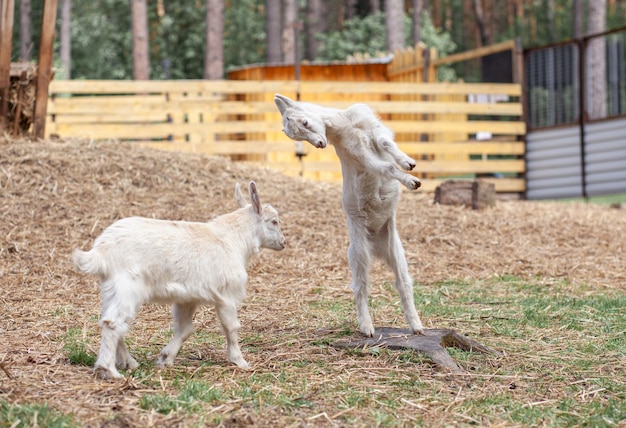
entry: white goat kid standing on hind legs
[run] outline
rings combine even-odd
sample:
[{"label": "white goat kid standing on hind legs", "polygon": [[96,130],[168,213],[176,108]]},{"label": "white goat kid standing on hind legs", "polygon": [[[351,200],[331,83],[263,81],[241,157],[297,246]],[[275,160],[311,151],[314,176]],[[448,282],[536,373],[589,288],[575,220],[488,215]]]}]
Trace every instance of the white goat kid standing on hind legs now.
[{"label": "white goat kid standing on hind legs", "polygon": [[92,249],[86,252],[75,249],[72,256],[75,266],[82,272],[99,275],[102,306],[100,324],[102,331],[101,344],[95,368],[102,378],[122,378],[116,367],[134,369],[139,365],[130,354],[124,342],[131,323],[141,305],[151,302],[173,304],[174,337],[161,352],[157,363],[158,367],[171,366],[182,344],[193,331],[193,317],[198,305],[209,304],[214,305],[227,341],[228,360],[242,368],[248,368],[248,363],[244,360],[238,342],[239,322],[237,316],[237,308],[246,296],[247,268],[252,257],[262,248],[281,250],[285,247],[285,239],[281,231],[277,211],[269,205],[261,205],[255,182],[249,182],[250,205],[246,202],[238,183],[235,188],[235,198],[240,208],[206,223],[198,222],[170,221],[136,217],[122,219],[109,226],[96,240]]},{"label": "white goat kid standing on hind legs", "polygon": [[399,182],[411,190],[419,188],[421,184],[418,178],[399,169],[397,165],[407,172],[416,166],[416,162],[400,150],[393,139],[393,132],[383,125],[371,109],[366,104],[355,104],[344,110],[328,108],[313,104],[295,101],[277,93],[274,100],[281,114],[285,135],[297,141],[307,141],[317,148],[325,148],[329,142],[334,147],[341,163],[343,179],[343,191],[342,204],[346,215],[350,241],[348,252],[348,260],[352,277],[351,287],[355,296],[356,310],[361,333],[371,338],[375,332],[368,307],[369,277],[372,255],[381,258],[393,271],[396,277],[395,286],[399,293],[405,317],[414,333],[423,333],[423,326],[414,305],[412,279],[409,273],[403,247],[396,229],[396,209],[400,194]]}]

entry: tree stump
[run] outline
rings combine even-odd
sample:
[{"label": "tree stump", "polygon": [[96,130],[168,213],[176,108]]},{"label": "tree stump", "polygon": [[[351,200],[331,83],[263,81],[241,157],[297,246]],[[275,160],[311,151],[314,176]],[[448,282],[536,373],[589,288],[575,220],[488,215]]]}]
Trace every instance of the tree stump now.
[{"label": "tree stump", "polygon": [[477,342],[450,329],[425,329],[423,335],[417,335],[408,329],[382,327],[376,329],[373,337],[336,342],[333,346],[337,348],[344,348],[385,347],[391,349],[412,349],[428,356],[437,366],[454,374],[460,374],[467,373],[452,358],[447,351],[446,347],[455,347],[468,352],[477,352],[494,355],[503,355],[498,351],[491,349]]},{"label": "tree stump", "polygon": [[449,180],[444,182],[435,189],[435,193],[434,202],[444,205],[462,205],[476,209],[482,209],[494,205],[496,197],[495,184],[482,180],[469,181],[465,180]]}]

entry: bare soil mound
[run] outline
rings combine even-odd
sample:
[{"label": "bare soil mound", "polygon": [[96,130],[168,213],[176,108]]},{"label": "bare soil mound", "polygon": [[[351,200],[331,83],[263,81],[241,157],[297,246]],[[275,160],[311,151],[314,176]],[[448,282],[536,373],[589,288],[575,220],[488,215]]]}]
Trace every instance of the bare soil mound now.
[{"label": "bare soil mound", "polygon": [[[121,217],[136,215],[177,220],[203,221],[236,208],[233,196],[235,183],[257,182],[262,202],[272,204],[280,213],[288,248],[282,252],[263,251],[251,268],[247,309],[241,313],[242,324],[254,332],[289,327],[305,316],[307,299],[351,300],[346,253],[348,241],[339,185],[313,182],[219,158],[143,149],[115,142],[97,143],[86,141],[0,141],[0,305],[2,312],[0,319],[0,360],[12,379],[0,374],[0,399],[19,402],[44,401],[76,414],[86,425],[98,425],[111,408],[99,383],[94,383],[89,371],[68,365],[59,340],[68,330],[67,317],[97,332],[98,294],[96,279],[75,273],[69,258],[73,247],[89,248],[102,229]],[[478,280],[510,275],[525,278],[541,278],[598,287],[626,289],[624,258],[626,251],[626,210],[590,204],[516,201],[499,201],[495,207],[482,211],[433,204],[431,194],[404,192],[398,212],[398,226],[414,280],[424,285],[453,280]],[[169,322],[167,310],[147,308],[136,326],[138,336],[152,337]],[[391,274],[377,264],[372,275],[372,293],[378,293],[378,284],[391,280]],[[119,393],[133,403],[142,392],[125,385]],[[219,362],[225,358],[221,349],[214,349],[209,357]],[[97,404],[84,404],[93,396],[98,395]],[[148,423],[145,414],[132,423]],[[332,325],[343,321],[331,319],[320,322]],[[76,393],[85,398],[76,403]]]}]

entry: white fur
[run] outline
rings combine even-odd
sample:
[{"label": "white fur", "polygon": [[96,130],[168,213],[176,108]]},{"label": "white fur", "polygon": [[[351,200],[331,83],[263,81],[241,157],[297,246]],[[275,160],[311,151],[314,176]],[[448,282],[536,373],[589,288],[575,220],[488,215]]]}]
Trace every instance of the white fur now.
[{"label": "white fur", "polygon": [[247,268],[252,256],[262,248],[282,250],[286,242],[280,229],[277,211],[269,205],[261,205],[255,183],[250,181],[249,188],[251,204],[247,204],[237,183],[234,194],[240,208],[234,212],[220,216],[207,223],[159,220],[139,217],[121,219],[110,226],[97,238],[92,249],[86,252],[75,249],[72,258],[79,271],[99,275],[102,305],[100,325],[102,329],[102,340],[95,369],[104,378],[122,378],[116,367],[132,369],[139,365],[125,346],[124,338],[140,306],[150,302],[173,304],[174,337],[161,352],[157,363],[159,367],[172,365],[181,346],[193,330],[192,320],[197,307],[203,304],[214,305],[227,340],[228,360],[240,367],[247,368],[248,364],[243,358],[238,342],[239,322],[237,318],[237,308],[246,296]]},{"label": "white fur", "polygon": [[343,208],[346,214],[350,239],[348,259],[352,277],[351,287],[355,295],[356,310],[361,333],[372,337],[375,331],[368,308],[369,274],[372,257],[379,257],[392,269],[396,277],[395,286],[399,293],[405,317],[414,333],[423,333],[423,327],[414,304],[412,283],[402,244],[396,229],[396,209],[400,194],[399,182],[411,190],[419,188],[421,183],[418,178],[399,169],[397,165],[405,171],[411,171],[417,163],[397,148],[392,131],[383,125],[370,108],[364,104],[355,104],[344,110],[328,108],[313,104],[295,101],[276,93],[274,100],[281,114],[285,134],[292,139],[308,141],[317,148],[325,148],[329,142],[334,147],[341,163],[343,179]]}]

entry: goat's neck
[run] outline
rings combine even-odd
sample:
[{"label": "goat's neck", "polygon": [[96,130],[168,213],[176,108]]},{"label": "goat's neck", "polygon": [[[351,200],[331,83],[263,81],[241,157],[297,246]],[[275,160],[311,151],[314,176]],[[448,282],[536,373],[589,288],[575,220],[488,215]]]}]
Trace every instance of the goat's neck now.
[{"label": "goat's neck", "polygon": [[344,110],[319,106],[312,104],[311,105],[310,111],[320,117],[324,124],[326,129],[326,135],[330,144],[337,146],[342,144],[342,139],[345,133],[352,125],[350,119]]},{"label": "goat's neck", "polygon": [[260,251],[260,241],[257,237],[255,223],[257,220],[252,213],[250,207],[246,207],[225,215],[220,216],[214,220],[223,233],[222,239],[232,248],[236,248],[239,254],[241,254],[244,262],[247,267],[253,256]]}]

